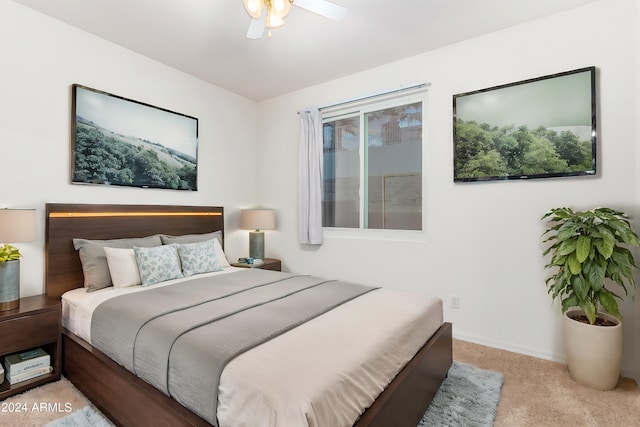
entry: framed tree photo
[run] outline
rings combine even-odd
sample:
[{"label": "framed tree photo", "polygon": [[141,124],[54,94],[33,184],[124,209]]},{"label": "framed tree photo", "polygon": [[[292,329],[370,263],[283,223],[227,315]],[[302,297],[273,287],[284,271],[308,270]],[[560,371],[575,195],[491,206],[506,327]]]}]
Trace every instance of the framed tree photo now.
[{"label": "framed tree photo", "polygon": [[589,175],[596,175],[596,67],[588,67],[575,70],[461,94],[453,95],[454,128],[453,133],[454,159],[454,182],[523,179]]},{"label": "framed tree photo", "polygon": [[74,84],[72,88],[72,161],[71,182],[79,184],[95,184],[195,191],[197,186],[198,119],[182,114],[80,85]]}]

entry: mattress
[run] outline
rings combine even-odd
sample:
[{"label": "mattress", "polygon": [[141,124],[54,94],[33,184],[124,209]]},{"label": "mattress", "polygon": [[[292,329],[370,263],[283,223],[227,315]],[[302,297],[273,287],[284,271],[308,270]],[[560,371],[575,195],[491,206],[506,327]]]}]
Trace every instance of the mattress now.
[{"label": "mattress", "polygon": [[[238,356],[227,365],[220,378],[217,418],[221,426],[319,426],[351,426],[402,368],[443,323],[442,304],[440,299],[386,289],[378,289],[350,301]],[[63,326],[91,344],[91,316],[96,306],[110,298],[130,292],[143,292],[148,288],[137,287],[117,289],[109,288],[89,293],[81,288],[70,291],[63,295]],[[232,273],[237,269],[227,268],[215,275]],[[177,280],[153,286],[172,286]]]}]

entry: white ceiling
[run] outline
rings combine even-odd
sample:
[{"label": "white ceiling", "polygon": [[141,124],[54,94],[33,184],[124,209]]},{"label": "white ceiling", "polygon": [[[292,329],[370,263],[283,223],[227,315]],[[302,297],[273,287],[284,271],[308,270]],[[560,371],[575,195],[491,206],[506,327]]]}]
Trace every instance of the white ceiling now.
[{"label": "white ceiling", "polygon": [[342,22],[335,22],[293,6],[284,26],[273,30],[271,39],[250,40],[245,37],[250,20],[243,8],[242,0],[13,0],[19,3],[105,39],[250,99],[258,101],[378,66],[393,61],[586,4],[597,0],[331,0],[348,8],[348,15]]}]

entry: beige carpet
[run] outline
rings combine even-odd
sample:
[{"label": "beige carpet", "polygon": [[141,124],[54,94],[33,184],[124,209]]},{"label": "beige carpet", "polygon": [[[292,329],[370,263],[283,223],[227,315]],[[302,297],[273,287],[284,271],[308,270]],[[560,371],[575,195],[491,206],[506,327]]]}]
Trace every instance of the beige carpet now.
[{"label": "beige carpet", "polygon": [[22,394],[11,397],[0,403],[0,427],[41,427],[54,419],[63,417],[88,405],[89,401],[67,380],[63,378],[62,380],[33,389]]},{"label": "beige carpet", "polygon": [[503,372],[504,380],[495,423],[495,427],[544,426],[621,427],[640,426],[640,389],[632,379],[621,379],[616,389],[604,392],[593,390],[578,384],[572,380],[565,365],[505,351],[477,345],[454,339],[454,359],[482,368]]},{"label": "beige carpet", "polygon": [[[564,365],[462,341],[454,340],[454,359],[482,368],[502,372],[504,379],[495,425],[501,427],[535,426],[627,427],[640,426],[640,390],[634,380],[622,379],[615,390],[604,392],[592,390],[575,383],[570,377]],[[89,403],[67,380],[52,383],[0,402],[0,427],[40,427],[50,421],[67,415],[66,409],[79,410]],[[11,408],[26,408],[26,411],[6,411]]]}]

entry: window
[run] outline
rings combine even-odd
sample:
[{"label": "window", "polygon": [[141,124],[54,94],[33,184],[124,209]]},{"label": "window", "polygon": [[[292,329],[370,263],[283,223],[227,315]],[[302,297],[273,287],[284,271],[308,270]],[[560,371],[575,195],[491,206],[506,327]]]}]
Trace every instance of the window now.
[{"label": "window", "polygon": [[422,230],[422,101],[416,101],[415,96],[411,102],[405,98],[392,104],[370,104],[355,111],[334,114],[323,121],[323,227],[371,229]]}]

